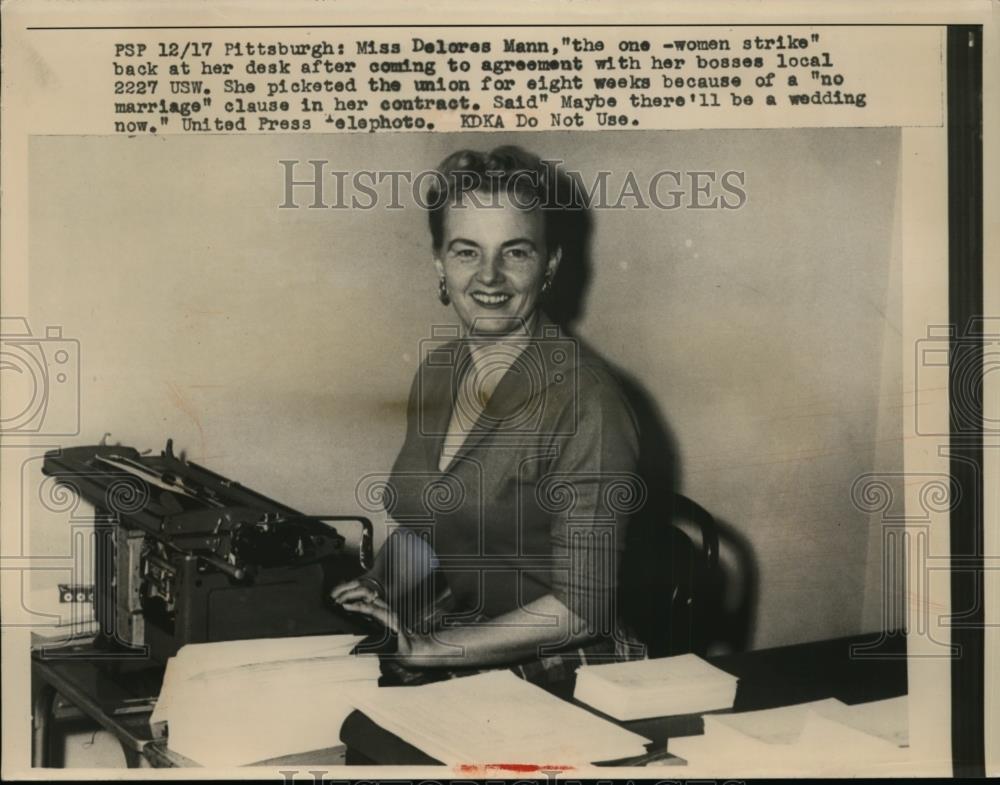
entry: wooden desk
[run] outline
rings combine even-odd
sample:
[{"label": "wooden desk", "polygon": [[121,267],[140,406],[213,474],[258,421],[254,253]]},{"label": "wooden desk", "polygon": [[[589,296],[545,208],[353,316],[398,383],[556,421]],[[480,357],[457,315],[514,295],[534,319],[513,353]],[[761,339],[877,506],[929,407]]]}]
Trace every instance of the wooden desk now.
[{"label": "wooden desk", "polygon": [[[32,764],[36,766],[59,766],[53,743],[56,730],[53,714],[59,700],[71,706],[82,716],[111,732],[122,746],[128,766],[136,767],[143,758],[153,767],[181,767],[198,765],[167,749],[165,740],[153,737],[148,720],[162,681],[164,667],[140,659],[107,659],[107,652],[88,641],[32,654],[33,729]],[[894,697],[907,693],[905,640],[901,635],[887,639],[877,651],[878,659],[851,657],[851,645],[872,644],[879,636],[867,635],[710,658],[712,663],[740,678],[734,711],[745,711],[835,697],[850,703]],[[432,765],[438,762],[385,730],[358,711],[348,717],[341,730],[348,764],[401,765]],[[669,738],[702,733],[703,726],[699,715],[633,721],[619,724],[652,740],[651,755],[663,757]],[[344,762],[345,752],[342,746],[261,762],[265,765],[335,765]],[[552,685],[549,691],[572,702],[573,679]]]}]

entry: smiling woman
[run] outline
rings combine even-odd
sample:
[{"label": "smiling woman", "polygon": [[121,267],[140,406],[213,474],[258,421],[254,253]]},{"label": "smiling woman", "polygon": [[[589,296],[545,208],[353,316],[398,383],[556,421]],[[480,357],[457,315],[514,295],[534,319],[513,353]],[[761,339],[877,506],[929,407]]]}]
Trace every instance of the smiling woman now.
[{"label": "smiling woman", "polygon": [[394,527],[371,570],[360,579],[334,588],[333,597],[346,608],[378,619],[396,636],[393,672],[402,680],[440,677],[488,667],[511,667],[525,677],[540,680],[560,678],[580,662],[641,657],[645,651],[626,626],[619,604],[619,570],[630,516],[642,507],[646,489],[636,474],[639,438],[635,415],[613,373],[599,358],[560,330],[544,313],[544,304],[563,256],[570,206],[560,203],[556,173],[534,156],[511,146],[485,153],[458,151],[443,162],[428,200],[432,256],[442,304],[453,306],[463,326],[463,337],[429,352],[414,381],[409,398],[407,435],[383,497]]},{"label": "smiling woman", "polygon": [[462,322],[473,334],[488,335],[504,334],[538,319],[538,299],[546,290],[559,265],[561,251],[557,246],[549,252],[542,221],[536,211],[518,209],[509,195],[500,193],[495,200],[480,201],[473,195],[463,194],[449,212],[439,247],[434,247],[435,266],[440,276],[440,289],[443,301],[452,303]]}]

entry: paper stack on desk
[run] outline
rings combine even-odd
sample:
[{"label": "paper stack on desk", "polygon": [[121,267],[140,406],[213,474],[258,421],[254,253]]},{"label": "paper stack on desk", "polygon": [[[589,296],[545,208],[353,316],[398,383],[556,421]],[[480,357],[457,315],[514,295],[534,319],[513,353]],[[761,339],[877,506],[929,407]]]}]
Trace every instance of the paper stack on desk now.
[{"label": "paper stack on desk", "polygon": [[711,665],[692,653],[671,657],[587,666],[578,669],[574,697],[602,712],[619,720],[631,720],[652,717],[699,713],[732,707],[737,689],[737,678]]},{"label": "paper stack on desk", "polygon": [[834,700],[809,713],[798,743],[807,758],[822,763],[822,770],[851,776],[877,773],[880,766],[904,762],[909,759],[908,710],[907,695],[896,698],[849,705]]},{"label": "paper stack on desk", "polygon": [[907,757],[906,706],[905,697],[850,706],[834,699],[750,712],[704,716],[704,735],[670,739],[667,750],[707,773],[740,775],[750,773],[824,775],[832,772],[856,774],[874,773],[873,766],[903,762]]},{"label": "paper stack on desk", "polygon": [[649,740],[560,699],[508,671],[502,670],[420,686],[384,688],[355,695],[355,706],[376,723],[433,758],[450,765],[526,764],[539,766],[589,763],[643,755]]},{"label": "paper stack on desk", "polygon": [[362,689],[375,689],[380,672],[378,660],[374,655],[354,656],[349,653],[363,638],[359,636],[337,635],[252,640],[186,645],[168,663],[161,694],[151,718],[151,726],[166,721],[168,748],[204,766],[238,766],[285,755],[338,746],[340,727],[352,708],[346,697],[349,688],[356,693]]}]

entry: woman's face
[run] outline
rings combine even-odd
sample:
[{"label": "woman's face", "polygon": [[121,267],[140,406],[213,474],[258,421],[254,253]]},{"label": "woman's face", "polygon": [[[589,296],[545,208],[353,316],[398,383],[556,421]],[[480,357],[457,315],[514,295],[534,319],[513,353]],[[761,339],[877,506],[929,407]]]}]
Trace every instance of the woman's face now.
[{"label": "woman's face", "polygon": [[495,197],[483,194],[474,198],[465,194],[461,206],[445,207],[443,244],[434,261],[439,274],[443,277],[454,308],[468,331],[475,334],[502,335],[532,324],[531,320],[538,306],[546,274],[554,275],[560,258],[558,251],[550,255],[545,244],[544,219],[540,210],[521,210],[504,194]]}]

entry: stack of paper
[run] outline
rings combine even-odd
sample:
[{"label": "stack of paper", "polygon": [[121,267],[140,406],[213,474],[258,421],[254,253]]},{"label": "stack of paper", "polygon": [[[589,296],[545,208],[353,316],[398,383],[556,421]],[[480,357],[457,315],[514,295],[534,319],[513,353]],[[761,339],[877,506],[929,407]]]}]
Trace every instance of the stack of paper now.
[{"label": "stack of paper", "polygon": [[449,765],[466,764],[486,766],[495,764],[555,765],[589,763],[642,755],[650,741],[564,701],[506,671],[496,671],[422,686],[386,688],[355,695],[355,706],[376,723],[437,760]]},{"label": "stack of paper", "polygon": [[895,699],[848,705],[835,701],[809,713],[799,741],[804,759],[819,762],[821,770],[853,775],[874,774],[884,765],[904,762],[909,759],[907,701],[906,695]]},{"label": "stack of paper", "polygon": [[846,728],[853,729],[898,748],[908,747],[909,740],[908,727],[908,697],[904,695],[896,698],[850,705],[843,704],[839,701],[826,702],[816,713],[827,720],[835,722]]},{"label": "stack of paper", "polygon": [[150,724],[167,723],[168,748],[205,766],[231,766],[247,764],[289,754],[327,748],[338,744],[340,727],[352,708],[346,697],[348,690],[375,689],[380,672],[377,657],[349,654],[362,636],[332,635],[185,645],[168,663],[161,693]]},{"label": "stack of paper", "polygon": [[904,762],[906,758],[906,703],[904,698],[849,706],[833,699],[752,712],[704,716],[705,735],[670,739],[667,750],[708,773],[741,775],[751,773],[788,774],[792,773],[820,775],[832,772],[860,774],[873,773],[875,765]]},{"label": "stack of paper", "polygon": [[692,653],[679,656],[581,667],[578,671],[574,697],[608,715],[620,720],[631,720],[651,717],[698,713],[733,707],[738,679],[709,664]]}]

